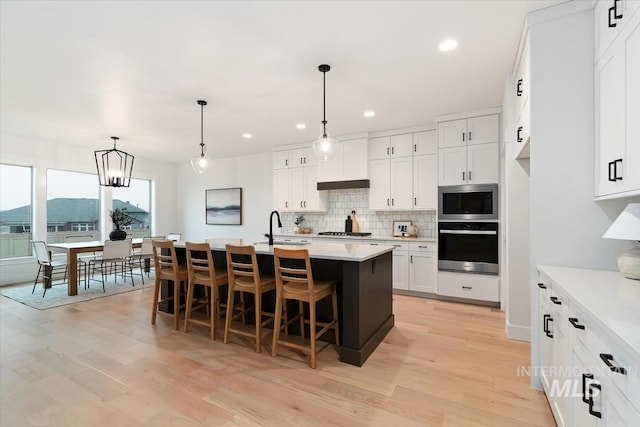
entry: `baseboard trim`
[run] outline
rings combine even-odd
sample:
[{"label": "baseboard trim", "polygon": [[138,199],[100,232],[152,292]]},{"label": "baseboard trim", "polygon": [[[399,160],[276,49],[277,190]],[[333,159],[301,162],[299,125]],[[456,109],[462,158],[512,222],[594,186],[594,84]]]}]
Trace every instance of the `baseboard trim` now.
[{"label": "baseboard trim", "polygon": [[510,324],[508,320],[505,322],[506,326],[506,334],[509,339],[530,342],[531,327],[523,326],[514,325]]}]

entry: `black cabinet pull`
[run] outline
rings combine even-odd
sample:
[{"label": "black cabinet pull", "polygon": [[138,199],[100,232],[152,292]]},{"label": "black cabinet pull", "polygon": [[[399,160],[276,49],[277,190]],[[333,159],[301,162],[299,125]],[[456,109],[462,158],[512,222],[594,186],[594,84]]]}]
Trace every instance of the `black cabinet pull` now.
[{"label": "black cabinet pull", "polygon": [[587,373],[583,373],[582,376],[582,400],[583,402],[588,404],[590,402],[589,401],[586,395],[586,380],[588,379],[593,380],[593,374]]},{"label": "black cabinet pull", "polygon": [[472,173],[470,170],[468,173],[468,180],[471,181],[472,179]]},{"label": "black cabinet pull", "polygon": [[410,263],[413,263],[413,255],[411,255],[410,258]]},{"label": "black cabinet pull", "polygon": [[285,208],[288,208],[288,201],[286,201],[285,204]]},{"label": "black cabinet pull", "polygon": [[614,161],[614,179],[615,181],[619,180],[623,180],[623,178],[622,176],[618,176],[618,163],[620,163],[620,169],[622,169],[622,165],[623,159],[617,159],[615,160]]},{"label": "black cabinet pull", "polygon": [[569,317],[571,318],[568,318],[569,323],[575,328],[578,329],[585,330],[585,325],[580,324],[578,323],[578,319],[574,317]]},{"label": "black cabinet pull", "polygon": [[387,155],[391,154],[390,153],[390,150],[388,146],[387,148]]},{"label": "black cabinet pull", "polygon": [[517,90],[516,92],[518,97],[522,96],[522,87],[523,79],[519,79],[517,83]]},{"label": "black cabinet pull", "polygon": [[517,130],[517,142],[519,143],[523,141],[523,139],[521,135],[523,128],[521,125]]},{"label": "black cabinet pull", "polygon": [[614,4],[613,8],[614,12],[614,17],[617,21],[617,19],[621,19],[623,16],[623,14],[621,12],[618,16],[618,2],[621,0],[614,0]]},{"label": "black cabinet pull", "polygon": [[414,144],[414,152],[417,152],[417,144]]},{"label": "black cabinet pull", "polygon": [[588,404],[589,408],[588,409],[590,414],[600,419],[602,415],[600,411],[596,411],[593,409],[594,405],[594,393],[592,389],[596,389],[600,391],[597,392],[600,393],[601,389],[601,385],[597,383],[590,383],[588,387],[589,395],[588,400]]},{"label": "black cabinet pull", "polygon": [[465,173],[463,170],[462,175],[462,180],[465,181]]},{"label": "black cabinet pull", "polygon": [[285,159],[285,166],[288,166],[288,159]]},{"label": "black cabinet pull", "polygon": [[391,198],[391,205],[394,206],[395,205],[394,200],[394,198]]},{"label": "black cabinet pull", "polygon": [[391,205],[390,204],[390,200],[391,199],[387,198],[387,206]]},{"label": "black cabinet pull", "polygon": [[472,290],[472,287],[470,286],[462,286],[462,289],[468,290]]},{"label": "black cabinet pull", "polygon": [[[614,182],[616,181],[615,172],[615,162],[613,161],[608,163],[608,181]],[[613,174],[612,172],[613,170]]]},{"label": "black cabinet pull", "polygon": [[614,1],[614,6],[609,8],[608,11],[608,26],[609,28],[613,28],[617,26],[618,25],[614,22],[612,22],[612,17],[615,12],[615,3]]},{"label": "black cabinet pull", "polygon": [[472,137],[472,133],[470,132],[468,132],[468,141],[471,141]]},{"label": "black cabinet pull", "polygon": [[600,355],[599,355],[601,359],[612,372],[615,372],[624,375],[626,375],[627,371],[626,368],[622,367],[614,366],[611,362],[614,360],[613,356],[614,355],[601,353]]},{"label": "black cabinet pull", "polygon": [[539,283],[537,284],[540,289],[547,289],[547,286],[543,283]]},{"label": "black cabinet pull", "polygon": [[545,314],[543,317],[543,332],[544,330],[546,336],[553,339],[553,335],[549,328],[549,322],[553,322],[553,318],[549,314]]},{"label": "black cabinet pull", "polygon": [[465,136],[466,132],[463,132],[462,135],[462,140],[464,143],[465,139]]},{"label": "black cabinet pull", "polygon": [[553,303],[557,305],[561,305],[563,303],[557,298],[559,297],[553,296],[551,297],[550,298],[550,299]]},{"label": "black cabinet pull", "polygon": [[414,197],[414,205],[417,205],[417,199],[418,198]]},{"label": "black cabinet pull", "polygon": [[391,150],[391,154],[394,155],[394,147],[392,147]]}]

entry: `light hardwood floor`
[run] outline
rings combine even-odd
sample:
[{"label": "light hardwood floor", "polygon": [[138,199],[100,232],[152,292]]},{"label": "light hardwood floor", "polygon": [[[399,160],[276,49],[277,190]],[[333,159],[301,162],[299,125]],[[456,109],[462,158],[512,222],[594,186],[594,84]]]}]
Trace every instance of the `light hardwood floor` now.
[{"label": "light hardwood floor", "polygon": [[318,369],[310,370],[306,358],[286,348],[277,359],[270,356],[270,332],[262,354],[256,354],[250,343],[237,336],[230,345],[209,341],[207,329],[195,325],[189,334],[173,330],[168,319],[160,318],[155,326],[150,325],[152,286],[142,290],[42,311],[38,311],[0,296],[0,426],[8,426],[286,426],[317,425],[376,426],[555,426],[544,395],[529,388],[529,377],[517,377],[517,366],[529,366],[529,344],[505,339],[503,312],[489,308],[401,296],[394,296],[395,327],[362,368],[339,363],[334,348],[329,345],[318,354]]}]

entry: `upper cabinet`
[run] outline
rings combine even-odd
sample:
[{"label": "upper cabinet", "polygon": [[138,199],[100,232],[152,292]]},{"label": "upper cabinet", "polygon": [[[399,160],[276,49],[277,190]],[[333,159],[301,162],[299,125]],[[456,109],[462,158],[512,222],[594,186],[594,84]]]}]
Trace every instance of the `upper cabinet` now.
[{"label": "upper cabinet", "polygon": [[529,63],[530,57],[528,39],[524,44],[516,72],[515,77],[515,89],[513,94],[516,116],[516,123],[515,134],[513,138],[518,146],[516,153],[516,159],[530,158],[530,111],[529,104],[530,82],[530,68]]},{"label": "upper cabinet", "polygon": [[451,185],[497,183],[499,176],[499,113],[481,116],[438,122],[438,186]]},{"label": "upper cabinet", "polygon": [[327,211],[327,192],[321,192],[317,190],[318,174],[318,162],[311,147],[303,147],[290,149],[273,151],[273,190],[274,208],[280,211],[305,212],[314,211]]},{"label": "upper cabinet", "polygon": [[595,89],[595,196],[603,198],[625,197],[640,194],[640,95],[640,12],[640,1],[608,0],[598,2],[595,9],[595,37],[596,59],[594,71]]},{"label": "upper cabinet", "polygon": [[370,159],[369,168],[370,185],[369,196],[369,210],[435,210],[437,197],[437,139],[435,130],[428,130],[419,132],[409,133],[371,138],[369,148]]},{"label": "upper cabinet", "polygon": [[344,181],[368,179],[368,141],[366,137],[341,141],[336,146],[334,157],[328,160],[319,162],[318,182]]}]

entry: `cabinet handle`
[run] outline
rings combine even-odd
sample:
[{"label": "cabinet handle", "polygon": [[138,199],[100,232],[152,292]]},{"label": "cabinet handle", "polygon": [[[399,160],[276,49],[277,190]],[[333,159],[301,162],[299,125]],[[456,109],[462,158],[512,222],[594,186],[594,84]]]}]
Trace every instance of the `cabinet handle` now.
[{"label": "cabinet handle", "polygon": [[586,380],[588,379],[593,380],[593,374],[587,373],[583,373],[582,376],[582,400],[583,402],[588,404],[590,402],[589,401],[586,396]]},{"label": "cabinet handle", "polygon": [[518,97],[522,96],[522,85],[523,79],[519,79],[517,83],[517,90],[516,92]]},{"label": "cabinet handle", "polygon": [[608,26],[609,28],[613,28],[617,26],[618,25],[614,22],[612,22],[612,15],[616,13],[615,10],[615,0],[614,2],[614,6],[609,8],[608,11]]},{"label": "cabinet handle", "polygon": [[394,247],[401,247],[401,245],[399,244],[393,244]]},{"label": "cabinet handle", "polygon": [[465,136],[466,132],[463,132],[462,135],[462,141],[465,142]]},{"label": "cabinet handle", "polygon": [[414,197],[414,205],[417,205],[417,199],[418,198]]},{"label": "cabinet handle", "polygon": [[429,248],[427,247],[429,246],[419,245],[418,244],[418,248],[425,249]]},{"label": "cabinet handle", "polygon": [[304,161],[304,164],[307,164],[307,158],[305,157],[303,157]]},{"label": "cabinet handle", "polygon": [[545,314],[543,317],[544,321],[543,330],[544,331],[546,336],[550,338],[553,338],[553,333],[550,331],[549,326],[549,322],[553,322],[553,318],[549,314]]},{"label": "cabinet handle", "polygon": [[557,298],[559,297],[553,296],[549,298],[554,304],[558,305],[562,305],[562,302]]},{"label": "cabinet handle", "polygon": [[543,283],[539,283],[537,284],[540,289],[547,289],[547,286]]},{"label": "cabinet handle", "polygon": [[300,160],[300,164],[304,164],[303,157],[301,157]]},{"label": "cabinet handle", "polygon": [[304,202],[300,201],[300,207],[303,207],[303,203]]},{"label": "cabinet handle", "polygon": [[611,363],[613,360],[613,355],[609,354],[600,353],[600,358],[612,372],[620,373],[621,374],[626,376],[627,372],[626,368],[622,367],[615,366]]},{"label": "cabinet handle", "polygon": [[413,263],[413,255],[411,255],[410,258],[410,263]]},{"label": "cabinet handle", "polygon": [[285,159],[285,166],[288,166],[288,159]]},{"label": "cabinet handle", "polygon": [[462,180],[465,181],[465,173],[463,170],[462,175]]},{"label": "cabinet handle", "polygon": [[622,169],[622,165],[623,159],[616,159],[614,162],[614,179],[615,181],[619,180],[623,180],[623,178],[622,176],[618,176],[618,163],[619,161],[621,168],[619,169]]},{"label": "cabinet handle", "polygon": [[472,287],[470,286],[462,286],[462,289],[467,290],[472,290]]},{"label": "cabinet handle", "polygon": [[285,208],[288,208],[288,201],[286,201],[285,204]]},{"label": "cabinet handle", "polygon": [[377,243],[369,243],[369,245],[374,245],[375,246],[380,244]]},{"label": "cabinet handle", "polygon": [[468,180],[471,181],[472,179],[472,173],[470,170],[468,173]]},{"label": "cabinet handle", "polygon": [[578,319],[574,317],[569,317],[571,318],[568,318],[569,323],[575,328],[578,329],[585,330],[585,325],[581,324],[578,323]]},{"label": "cabinet handle", "polygon": [[391,198],[391,205],[394,206],[394,198]]},{"label": "cabinet handle", "polygon": [[472,133],[470,132],[468,132],[468,141],[471,141],[472,137]]},{"label": "cabinet handle", "polygon": [[617,21],[617,19],[621,19],[623,16],[623,14],[621,12],[618,16],[618,2],[621,0],[614,0],[614,7],[613,5],[614,13],[614,17]]},{"label": "cabinet handle", "polygon": [[306,201],[304,201],[304,202],[304,206],[306,209],[307,205]]},{"label": "cabinet handle", "polygon": [[392,147],[391,150],[391,154],[394,155],[394,147]]},{"label": "cabinet handle", "polygon": [[390,200],[391,199],[387,198],[387,206],[390,206]]},{"label": "cabinet handle", "polygon": [[[615,162],[613,161],[608,163],[608,181],[613,182],[615,182],[616,181],[615,176]],[[612,172],[613,170],[613,174]]]},{"label": "cabinet handle", "polygon": [[414,144],[414,152],[417,152],[417,144]]},{"label": "cabinet handle", "polygon": [[523,141],[523,139],[521,135],[523,128],[521,125],[517,130],[517,142],[519,143]]},{"label": "cabinet handle", "polygon": [[389,147],[387,147],[387,151],[386,149],[387,153],[388,156],[390,153]]},{"label": "cabinet handle", "polygon": [[588,389],[588,407],[589,413],[595,417],[600,418],[601,418],[602,415],[600,411],[596,411],[593,409],[594,405],[594,393],[591,389],[597,389],[599,394],[601,390],[601,385],[597,383],[591,383],[589,384]]}]

